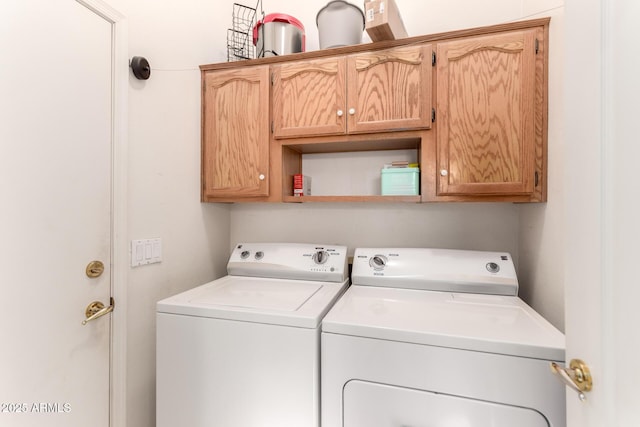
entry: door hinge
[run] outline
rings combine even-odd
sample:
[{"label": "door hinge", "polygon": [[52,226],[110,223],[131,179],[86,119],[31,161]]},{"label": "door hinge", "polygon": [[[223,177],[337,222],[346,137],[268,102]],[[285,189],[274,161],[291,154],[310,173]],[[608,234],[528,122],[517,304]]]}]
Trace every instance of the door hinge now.
[{"label": "door hinge", "polygon": [[432,52],[432,66],[435,66],[436,64],[437,56],[436,58],[436,54],[433,50]]},{"label": "door hinge", "polygon": [[275,78],[274,75],[274,74],[272,71],[271,76],[271,84],[273,87]]},{"label": "door hinge", "polygon": [[275,122],[271,121],[270,130],[271,128],[271,132],[273,135],[274,131],[274,123]]},{"label": "door hinge", "polygon": [[539,175],[538,171],[536,171],[534,177],[534,187],[538,187],[539,183]]},{"label": "door hinge", "polygon": [[535,39],[535,53],[538,54],[539,50],[539,40],[537,39]]},{"label": "door hinge", "polygon": [[435,108],[432,108],[431,116],[431,120],[433,124],[436,120],[436,112]]}]

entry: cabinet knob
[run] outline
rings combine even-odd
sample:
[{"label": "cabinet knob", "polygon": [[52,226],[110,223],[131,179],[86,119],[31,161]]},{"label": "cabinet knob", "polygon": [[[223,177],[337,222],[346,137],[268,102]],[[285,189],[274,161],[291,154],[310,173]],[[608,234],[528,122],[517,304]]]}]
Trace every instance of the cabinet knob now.
[{"label": "cabinet knob", "polygon": [[442,176],[446,176],[448,175],[448,171],[444,169],[443,168],[440,172],[441,177]]},{"label": "cabinet knob", "polygon": [[337,110],[337,115],[338,117],[342,117],[344,113],[343,114],[343,110]]},{"label": "cabinet knob", "polygon": [[349,114],[352,115],[354,115],[356,111],[355,108],[350,108],[349,110]]},{"label": "cabinet knob", "polygon": [[259,180],[262,181],[265,179],[265,175],[264,174],[260,174],[259,176]]}]

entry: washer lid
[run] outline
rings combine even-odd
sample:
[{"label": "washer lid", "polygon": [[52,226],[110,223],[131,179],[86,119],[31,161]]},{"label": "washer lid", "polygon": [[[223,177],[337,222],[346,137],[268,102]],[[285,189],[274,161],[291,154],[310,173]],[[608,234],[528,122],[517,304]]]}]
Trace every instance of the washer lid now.
[{"label": "washer lid", "polygon": [[322,332],[445,347],[557,361],[564,361],[565,345],[564,335],[517,297],[509,296],[457,293],[361,286],[351,286],[322,321]]},{"label": "washer lid", "polygon": [[213,306],[229,306],[267,310],[290,311],[296,311],[312,296],[322,288],[321,284],[313,282],[274,281],[265,286],[265,282],[239,277],[234,280],[224,280],[216,286],[212,287],[205,292],[201,293],[190,300],[189,303]]},{"label": "washer lid", "polygon": [[227,276],[158,302],[157,311],[162,313],[242,321],[309,328],[317,328],[322,318],[347,286],[347,280],[340,283],[234,276]]}]

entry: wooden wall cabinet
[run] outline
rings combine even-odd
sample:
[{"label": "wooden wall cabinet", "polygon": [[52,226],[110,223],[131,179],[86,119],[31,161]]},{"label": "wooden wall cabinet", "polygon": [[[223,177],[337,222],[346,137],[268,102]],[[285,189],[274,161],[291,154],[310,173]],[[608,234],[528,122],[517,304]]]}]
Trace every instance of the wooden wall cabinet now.
[{"label": "wooden wall cabinet", "polygon": [[541,48],[544,37],[541,27],[489,36],[465,38],[437,44],[437,169],[437,195],[462,196],[521,196],[529,201],[543,200],[542,179],[544,174],[542,162],[544,154],[543,115],[537,111],[543,103],[541,87],[544,68],[544,53]]},{"label": "wooden wall cabinet", "polygon": [[336,135],[430,128],[431,123],[432,49],[429,43],[343,56],[278,64],[273,67],[273,130],[275,138],[291,138],[311,136]]},{"label": "wooden wall cabinet", "polygon": [[320,135],[338,135],[346,133],[346,119],[345,115],[346,101],[346,74],[345,70],[346,62],[344,57],[332,57],[315,60],[306,60],[280,64],[273,66],[273,98],[272,102],[273,116],[273,134],[275,138],[287,138]]},{"label": "wooden wall cabinet", "polygon": [[[481,201],[534,202],[546,201],[547,175],[547,116],[548,18],[432,35],[232,63],[201,66],[203,80],[202,201],[275,201],[298,202],[370,201],[417,202]],[[292,174],[302,173],[302,155],[307,154],[407,149],[416,150],[420,165],[420,196],[314,196],[292,197]]]},{"label": "wooden wall cabinet", "polygon": [[269,193],[269,88],[269,65],[208,72],[203,74],[202,135],[202,180],[201,197],[202,201],[233,201],[239,198],[256,197],[267,197]]}]

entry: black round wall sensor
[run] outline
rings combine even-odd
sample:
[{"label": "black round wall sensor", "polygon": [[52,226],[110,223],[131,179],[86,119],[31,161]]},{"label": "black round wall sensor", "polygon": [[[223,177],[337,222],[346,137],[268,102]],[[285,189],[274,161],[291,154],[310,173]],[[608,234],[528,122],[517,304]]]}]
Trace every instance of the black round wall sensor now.
[{"label": "black round wall sensor", "polygon": [[150,76],[151,69],[149,63],[145,57],[136,56],[131,59],[130,67],[131,66],[134,75],[137,79],[142,80],[147,80]]}]

